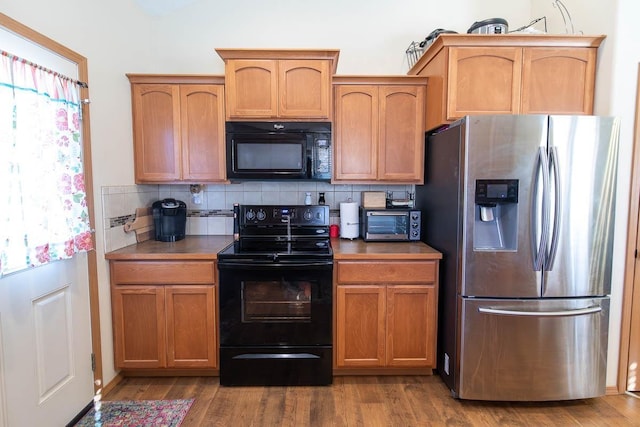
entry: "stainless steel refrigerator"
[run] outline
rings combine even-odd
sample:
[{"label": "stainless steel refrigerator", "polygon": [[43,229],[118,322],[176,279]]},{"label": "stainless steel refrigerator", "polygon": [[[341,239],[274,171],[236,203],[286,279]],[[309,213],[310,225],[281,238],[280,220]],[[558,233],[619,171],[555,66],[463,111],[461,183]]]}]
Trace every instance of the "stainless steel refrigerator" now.
[{"label": "stainless steel refrigerator", "polygon": [[587,398],[604,395],[607,354],[619,124],[616,118],[589,116],[495,115],[465,117],[445,130],[426,137],[425,184],[416,187],[416,206],[422,210],[422,240],[443,253],[439,294],[438,372],[456,397],[463,399],[514,401],[539,401]]}]

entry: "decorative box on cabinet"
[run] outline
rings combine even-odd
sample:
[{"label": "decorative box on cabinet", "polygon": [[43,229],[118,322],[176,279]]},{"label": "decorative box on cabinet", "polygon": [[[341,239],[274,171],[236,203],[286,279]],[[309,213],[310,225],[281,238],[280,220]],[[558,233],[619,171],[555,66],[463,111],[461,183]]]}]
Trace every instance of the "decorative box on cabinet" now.
[{"label": "decorative box on cabinet", "polygon": [[424,121],[425,95],[427,82],[425,78],[401,76],[394,77],[344,76],[334,76],[335,104],[334,135],[334,149],[335,157],[333,182],[412,183],[422,183],[424,179],[424,142],[425,134]]},{"label": "decorative box on cabinet", "polygon": [[190,182],[195,183],[225,181],[226,177],[225,162],[225,151],[224,80],[223,76],[149,75],[126,74],[131,83],[134,143],[135,177],[136,183],[157,183]]},{"label": "decorative box on cabinet", "polygon": [[435,368],[437,307],[438,261],[424,260],[402,261],[398,260],[354,261],[336,262],[337,291],[336,296],[336,368]]},{"label": "decorative box on cabinet", "polygon": [[511,34],[502,35],[462,34],[440,34],[407,74],[429,77],[426,110],[426,129],[430,130],[449,123],[466,115],[485,114],[592,114],[596,71],[597,49],[605,36],[568,36]]},{"label": "decorative box on cabinet", "polygon": [[226,100],[226,120],[296,120],[325,121],[331,119],[331,87],[332,77],[336,70],[339,50],[272,50],[226,49],[219,48],[215,50],[225,62]]},{"label": "decorative box on cabinet", "polygon": [[111,286],[115,365],[116,369],[134,370],[139,369],[206,369],[217,368],[217,334],[215,280],[215,261],[110,261]]}]

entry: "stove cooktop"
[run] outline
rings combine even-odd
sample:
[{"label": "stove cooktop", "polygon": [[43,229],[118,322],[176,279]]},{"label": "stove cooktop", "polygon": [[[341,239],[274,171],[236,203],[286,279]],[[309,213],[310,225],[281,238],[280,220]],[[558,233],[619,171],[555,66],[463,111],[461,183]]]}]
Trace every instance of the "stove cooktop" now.
[{"label": "stove cooktop", "polygon": [[278,244],[271,244],[262,248],[256,247],[248,248],[244,248],[241,241],[234,242],[218,253],[218,258],[219,262],[253,262],[257,263],[262,262],[296,262],[319,261],[331,261],[333,258],[333,252],[329,239],[325,241],[318,241],[314,247],[305,245],[301,246],[294,243],[286,242],[278,242]]},{"label": "stove cooktop", "polygon": [[331,260],[333,255],[329,237],[329,206],[317,205],[238,205],[234,208],[236,241],[218,254],[218,259],[225,263],[232,260],[236,262],[303,262],[309,260]]}]

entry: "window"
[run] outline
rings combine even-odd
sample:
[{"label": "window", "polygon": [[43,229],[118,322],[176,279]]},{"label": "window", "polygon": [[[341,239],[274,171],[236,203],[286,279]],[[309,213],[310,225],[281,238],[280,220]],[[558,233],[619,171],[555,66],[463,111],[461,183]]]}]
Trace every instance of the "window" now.
[{"label": "window", "polygon": [[84,184],[81,132],[81,111],[78,82],[0,50],[0,184],[0,275],[62,259],[71,258],[75,253],[93,249],[93,245]]}]

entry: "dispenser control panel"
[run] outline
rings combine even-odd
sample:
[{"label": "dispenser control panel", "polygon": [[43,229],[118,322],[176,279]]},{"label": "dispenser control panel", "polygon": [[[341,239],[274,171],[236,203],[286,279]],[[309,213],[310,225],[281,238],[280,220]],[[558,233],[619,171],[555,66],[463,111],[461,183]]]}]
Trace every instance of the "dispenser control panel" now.
[{"label": "dispenser control panel", "polygon": [[476,180],[475,197],[475,203],[479,205],[494,205],[497,203],[518,203],[518,179],[491,179],[489,180]]}]

